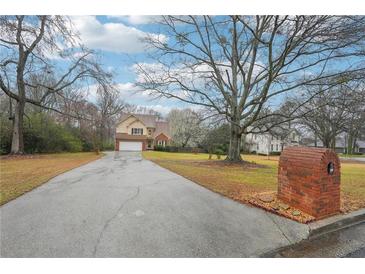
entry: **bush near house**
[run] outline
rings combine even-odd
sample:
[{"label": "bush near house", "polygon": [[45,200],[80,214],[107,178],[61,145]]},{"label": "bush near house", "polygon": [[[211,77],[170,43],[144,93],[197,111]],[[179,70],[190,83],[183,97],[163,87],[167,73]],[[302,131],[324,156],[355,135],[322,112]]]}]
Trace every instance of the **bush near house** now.
[{"label": "bush near house", "polygon": [[215,153],[217,155],[217,159],[221,159],[222,154],[223,155],[226,155],[226,152],[224,150],[220,149],[216,149],[214,152],[214,155]]},{"label": "bush near house", "polygon": [[204,151],[205,152],[212,154],[216,154],[215,150],[222,151],[226,154],[228,151],[230,135],[229,134],[230,130],[230,126],[228,124],[224,124],[220,126],[219,127],[208,130],[205,137],[200,144]]},{"label": "bush near house", "polygon": [[157,145],[154,149],[155,151],[170,152],[188,153],[201,153],[205,151],[201,148],[195,147],[187,147],[169,146],[162,146]]},{"label": "bush near house", "polygon": [[[165,147],[160,145],[156,145],[154,148],[155,151],[160,151],[171,152],[173,149],[173,147],[167,146]],[[178,151],[173,151],[176,152]]]},{"label": "bush near house", "polygon": [[102,145],[102,150],[105,151],[114,151],[115,149],[115,143],[113,142],[107,142],[103,144]]}]

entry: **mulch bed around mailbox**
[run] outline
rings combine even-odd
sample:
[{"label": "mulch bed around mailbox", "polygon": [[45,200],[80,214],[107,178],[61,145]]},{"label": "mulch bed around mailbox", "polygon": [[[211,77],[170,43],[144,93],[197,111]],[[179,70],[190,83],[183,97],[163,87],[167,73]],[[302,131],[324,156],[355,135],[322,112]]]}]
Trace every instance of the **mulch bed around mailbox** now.
[{"label": "mulch bed around mailbox", "polygon": [[264,192],[266,193],[261,193],[253,195],[248,199],[248,202],[253,205],[261,208],[268,211],[302,223],[308,223],[317,220],[312,216],[279,200],[277,197],[276,192]]},{"label": "mulch bed around mailbox", "polygon": [[[247,199],[245,199],[248,203],[260,208],[270,212],[305,224],[318,220],[314,217],[294,207],[290,206],[284,202],[277,198],[277,191],[272,191],[270,192],[265,192],[253,194]],[[352,197],[349,197],[343,194],[341,196],[341,208],[339,214],[346,214],[355,210],[359,208],[365,208],[365,201],[359,199],[357,200]]]}]

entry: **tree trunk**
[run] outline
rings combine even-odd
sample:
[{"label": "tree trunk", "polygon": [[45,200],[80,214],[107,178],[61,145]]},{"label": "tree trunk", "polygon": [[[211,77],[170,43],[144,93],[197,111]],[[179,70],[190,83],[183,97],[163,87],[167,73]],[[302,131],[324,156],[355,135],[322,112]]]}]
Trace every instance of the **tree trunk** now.
[{"label": "tree trunk", "polygon": [[241,137],[242,135],[238,126],[234,124],[231,124],[230,137],[230,144],[227,158],[226,160],[233,162],[237,162],[242,161],[241,154],[240,156],[241,141]]},{"label": "tree trunk", "polygon": [[353,136],[350,132],[350,134],[348,134],[347,151],[347,154],[353,154]]},{"label": "tree trunk", "polygon": [[351,154],[354,154],[356,151],[356,144],[357,140],[357,136],[356,134],[353,138],[352,144],[350,145],[352,145],[351,148]]},{"label": "tree trunk", "polygon": [[331,148],[332,146],[332,138],[330,136],[326,136],[320,139],[323,139],[321,140],[323,143],[323,147],[327,148]]},{"label": "tree trunk", "polygon": [[317,136],[315,134],[314,145],[316,148],[317,146]]},{"label": "tree trunk", "polygon": [[[13,130],[11,152],[11,154],[24,154],[23,126],[23,122],[25,105],[26,99],[25,94],[24,71],[25,66],[28,54],[25,53],[24,50],[23,45],[19,45],[19,55],[18,59],[19,59],[17,66],[17,78],[18,98],[16,102],[14,117]],[[17,41],[20,40],[20,36],[17,37]],[[19,35],[19,31],[18,34]]]},{"label": "tree trunk", "polygon": [[336,149],[336,139],[334,136],[331,141],[331,147],[329,147],[335,151]]},{"label": "tree trunk", "polygon": [[11,154],[23,154],[24,152],[23,130],[24,105],[25,106],[24,102],[18,101],[16,103],[14,117],[13,128],[12,141],[11,150]]},{"label": "tree trunk", "polygon": [[99,139],[102,147],[105,143],[105,139],[106,141],[105,135],[106,135],[105,133],[106,129],[105,125],[105,121],[101,122],[99,129]]}]

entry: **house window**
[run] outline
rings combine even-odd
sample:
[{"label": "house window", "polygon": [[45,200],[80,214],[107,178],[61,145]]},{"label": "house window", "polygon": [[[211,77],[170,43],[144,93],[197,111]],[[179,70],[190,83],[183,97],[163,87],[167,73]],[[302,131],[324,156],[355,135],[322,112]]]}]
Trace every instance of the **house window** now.
[{"label": "house window", "polygon": [[148,129],[148,135],[151,135],[152,134],[152,130],[150,129]]},{"label": "house window", "polygon": [[158,140],[157,144],[159,145],[157,146],[161,146],[165,147],[166,143],[166,141],[164,140]]},{"label": "house window", "polygon": [[296,138],[295,137],[295,133],[292,133],[292,139],[294,142]]},{"label": "house window", "polygon": [[277,143],[276,145],[276,151],[278,151],[279,150],[278,145]]},{"label": "house window", "polygon": [[132,135],[143,135],[143,128],[132,128]]},{"label": "house window", "polygon": [[257,150],[259,150],[259,144],[257,144]]}]

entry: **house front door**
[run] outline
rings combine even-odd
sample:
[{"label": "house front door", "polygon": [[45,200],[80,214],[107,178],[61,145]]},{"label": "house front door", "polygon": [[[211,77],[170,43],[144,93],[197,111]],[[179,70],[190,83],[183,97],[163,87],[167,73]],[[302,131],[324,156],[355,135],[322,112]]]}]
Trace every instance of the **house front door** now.
[{"label": "house front door", "polygon": [[148,149],[152,149],[152,140],[148,140],[147,143],[147,147]]}]

